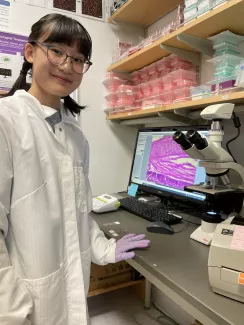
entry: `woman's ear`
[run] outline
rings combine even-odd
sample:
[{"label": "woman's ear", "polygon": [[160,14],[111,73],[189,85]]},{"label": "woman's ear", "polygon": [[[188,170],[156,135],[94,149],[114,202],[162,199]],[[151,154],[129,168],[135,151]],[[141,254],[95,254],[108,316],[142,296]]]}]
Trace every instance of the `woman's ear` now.
[{"label": "woman's ear", "polygon": [[33,54],[34,48],[32,44],[28,43],[25,46],[25,47],[24,51],[26,60],[30,63],[33,63]]}]

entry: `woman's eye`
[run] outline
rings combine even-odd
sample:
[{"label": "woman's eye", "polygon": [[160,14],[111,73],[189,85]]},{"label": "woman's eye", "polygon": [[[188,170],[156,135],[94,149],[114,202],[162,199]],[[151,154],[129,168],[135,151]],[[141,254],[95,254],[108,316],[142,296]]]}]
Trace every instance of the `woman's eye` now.
[{"label": "woman's eye", "polygon": [[60,56],[64,55],[63,54],[63,52],[56,48],[52,48],[50,49],[55,55]]},{"label": "woman's eye", "polygon": [[84,64],[85,63],[83,58],[74,58],[74,62],[81,64]]}]

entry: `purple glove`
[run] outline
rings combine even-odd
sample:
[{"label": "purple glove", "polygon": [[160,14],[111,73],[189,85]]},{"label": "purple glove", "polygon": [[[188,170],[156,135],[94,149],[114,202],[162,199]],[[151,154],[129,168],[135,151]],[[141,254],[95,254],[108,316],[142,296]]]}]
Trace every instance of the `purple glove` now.
[{"label": "purple glove", "polygon": [[147,236],[143,234],[141,235],[132,234],[128,234],[130,235],[126,235],[116,242],[116,252],[115,250],[116,255],[116,262],[119,262],[124,260],[131,259],[135,257],[135,253],[133,252],[127,252],[133,249],[140,248],[147,248],[150,244],[150,240],[142,240]]}]

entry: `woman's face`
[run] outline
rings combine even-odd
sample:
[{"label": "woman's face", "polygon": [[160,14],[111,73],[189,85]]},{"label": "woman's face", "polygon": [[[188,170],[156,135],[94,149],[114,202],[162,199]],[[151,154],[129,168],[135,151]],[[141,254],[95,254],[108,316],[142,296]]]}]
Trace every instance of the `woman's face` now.
[{"label": "woman's face", "polygon": [[[32,45],[28,43],[25,48],[25,56],[28,62],[33,63],[33,85],[37,86],[41,91],[50,95],[59,97],[63,97],[67,96],[77,89],[80,85],[84,74],[80,74],[74,71],[73,66],[72,59],[68,58],[64,64],[60,65],[56,65],[50,62],[47,55],[48,51],[48,47],[38,44]],[[72,46],[68,46],[64,44],[60,44],[52,43],[52,46],[57,49],[56,53],[60,53],[65,51],[68,55],[77,59],[84,60],[84,56],[78,52],[77,45],[75,44]],[[44,42],[41,38],[39,42]]]}]

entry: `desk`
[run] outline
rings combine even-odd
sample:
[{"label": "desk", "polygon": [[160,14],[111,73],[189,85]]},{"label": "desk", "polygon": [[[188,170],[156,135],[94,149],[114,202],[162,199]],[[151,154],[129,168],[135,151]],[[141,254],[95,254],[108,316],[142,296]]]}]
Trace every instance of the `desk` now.
[{"label": "desk", "polygon": [[[103,225],[109,223],[120,222],[119,228],[127,229],[127,233],[147,233],[147,238],[151,240],[151,247],[147,250],[141,250],[136,252],[136,256],[134,260],[129,260],[128,263],[139,272],[151,283],[184,309],[191,315],[205,325],[244,325],[244,304],[232,300],[213,293],[208,281],[208,259],[209,247],[205,246],[190,239],[190,235],[197,226],[190,225],[188,229],[180,233],[172,235],[153,234],[146,231],[146,227],[149,222],[125,211],[121,210],[116,212],[100,215],[92,214],[93,219],[97,222],[101,229],[105,231],[106,235],[110,235]],[[182,229],[183,225],[173,226],[176,231]]]}]

